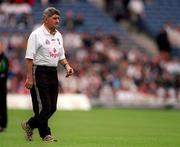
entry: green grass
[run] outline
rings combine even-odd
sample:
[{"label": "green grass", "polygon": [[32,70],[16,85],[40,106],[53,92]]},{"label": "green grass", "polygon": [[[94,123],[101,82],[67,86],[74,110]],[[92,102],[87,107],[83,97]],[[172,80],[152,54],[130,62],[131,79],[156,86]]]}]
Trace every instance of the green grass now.
[{"label": "green grass", "polygon": [[40,140],[37,130],[35,131],[34,138],[34,142],[26,142],[24,139],[24,133],[21,129],[20,124],[22,120],[26,119],[31,115],[31,111],[23,110],[9,110],[9,121],[8,128],[6,132],[0,134],[0,147],[63,147],[180,147],[180,111],[170,110],[169,111],[163,110],[142,110],[114,109],[95,109],[87,112],[79,111],[57,111],[53,117],[51,118],[49,123],[51,127],[53,135],[58,139],[58,142],[49,143],[45,143]]}]

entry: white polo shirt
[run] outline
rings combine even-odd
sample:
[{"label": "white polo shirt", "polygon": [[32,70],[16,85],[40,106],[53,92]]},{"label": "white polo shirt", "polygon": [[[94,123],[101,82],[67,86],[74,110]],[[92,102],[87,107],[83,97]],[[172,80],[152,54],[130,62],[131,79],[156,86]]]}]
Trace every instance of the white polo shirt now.
[{"label": "white polo shirt", "polygon": [[57,67],[58,63],[58,61],[64,59],[65,57],[65,53],[63,45],[63,41],[61,33],[58,30],[55,34],[55,35],[50,34],[43,24],[42,25],[31,33],[28,39],[27,48],[25,58],[29,59],[33,59],[33,64],[36,65],[42,65],[46,66]]}]

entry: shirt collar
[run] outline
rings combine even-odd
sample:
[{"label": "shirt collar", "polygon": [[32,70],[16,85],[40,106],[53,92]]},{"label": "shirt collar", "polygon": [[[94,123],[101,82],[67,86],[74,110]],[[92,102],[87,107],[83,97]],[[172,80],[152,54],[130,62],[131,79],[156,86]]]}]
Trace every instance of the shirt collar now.
[{"label": "shirt collar", "polygon": [[[44,24],[41,26],[41,27],[45,34],[50,35],[52,35],[47,29]],[[55,32],[54,36],[56,34]],[[57,30],[56,31],[57,33]]]},{"label": "shirt collar", "polygon": [[44,33],[50,35],[49,31],[48,31],[44,25],[44,23],[41,27]]}]

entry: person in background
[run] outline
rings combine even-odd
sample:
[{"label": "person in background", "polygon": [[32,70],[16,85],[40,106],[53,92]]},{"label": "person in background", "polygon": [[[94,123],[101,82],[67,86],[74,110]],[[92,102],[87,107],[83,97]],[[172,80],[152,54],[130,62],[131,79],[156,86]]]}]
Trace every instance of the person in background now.
[{"label": "person in background", "polygon": [[4,132],[6,130],[7,126],[7,85],[8,69],[8,58],[6,56],[4,52],[4,47],[1,41],[0,44],[0,132]]}]

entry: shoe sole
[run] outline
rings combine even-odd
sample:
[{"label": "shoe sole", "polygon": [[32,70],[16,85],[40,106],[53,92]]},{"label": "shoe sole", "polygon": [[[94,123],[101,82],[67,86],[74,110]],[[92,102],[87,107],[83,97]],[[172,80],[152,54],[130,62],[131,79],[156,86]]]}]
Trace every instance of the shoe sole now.
[{"label": "shoe sole", "polygon": [[44,142],[57,142],[59,141],[55,139],[53,140],[41,140]]}]

